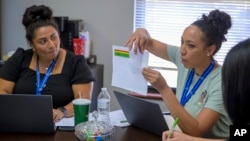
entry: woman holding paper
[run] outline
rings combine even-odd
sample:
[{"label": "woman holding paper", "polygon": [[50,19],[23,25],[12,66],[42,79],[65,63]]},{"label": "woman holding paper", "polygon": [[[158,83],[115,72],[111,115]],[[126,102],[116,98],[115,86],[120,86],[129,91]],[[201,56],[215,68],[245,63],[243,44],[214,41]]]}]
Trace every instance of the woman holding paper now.
[{"label": "woman holding paper", "polygon": [[137,29],[128,40],[126,44],[131,50],[134,44],[135,53],[142,52],[146,50],[155,55],[166,60],[168,60],[176,64],[178,71],[178,78],[176,95],[168,85],[166,81],[158,71],[148,68],[144,68],[142,72],[146,80],[150,82],[153,87],[156,88],[161,95],[166,105],[174,118],[179,118],[179,126],[184,133],[194,136],[217,138],[227,138],[229,135],[229,127],[230,121],[224,109],[223,105],[221,83],[221,66],[215,61],[213,57],[220,48],[223,41],[226,41],[225,34],[227,34],[227,30],[231,27],[231,17],[225,12],[217,10],[213,10],[207,15],[203,14],[201,18],[195,21],[184,30],[182,35],[180,48],[170,45],[164,43],[155,39],[151,38],[146,29]]},{"label": "woman holding paper", "polygon": [[[250,73],[249,75],[250,67],[250,39],[246,39],[233,47],[228,53],[225,59],[224,64],[222,70],[222,77],[223,95],[224,105],[233,124],[234,125],[249,125],[250,119],[249,115],[250,99],[250,86],[249,88],[250,80]],[[180,132],[174,131],[169,141],[218,141],[211,139],[204,139],[190,136]],[[170,131],[165,131],[162,136],[162,141],[167,141],[168,135]],[[244,136],[240,138],[245,138]]]}]

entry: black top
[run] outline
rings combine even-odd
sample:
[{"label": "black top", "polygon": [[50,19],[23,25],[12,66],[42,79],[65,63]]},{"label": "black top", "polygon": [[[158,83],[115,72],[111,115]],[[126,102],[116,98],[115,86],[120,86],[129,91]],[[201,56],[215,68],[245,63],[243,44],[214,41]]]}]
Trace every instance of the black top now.
[{"label": "black top", "polygon": [[[95,80],[86,61],[84,57],[80,55],[76,56],[71,52],[66,50],[66,56],[64,64],[62,70],[61,74],[50,75],[45,87],[43,88],[42,95],[52,95],[53,101],[53,107],[56,108],[64,106],[71,102],[74,98],[72,87],[72,84],[77,84],[88,83]],[[33,51],[31,49],[25,50],[19,47],[16,52],[6,61],[1,69],[0,74],[0,78],[10,81],[15,82],[15,85],[13,90],[13,94],[36,94],[36,71],[29,68],[30,63],[32,58]],[[41,81],[45,74],[41,73],[40,75]]]}]

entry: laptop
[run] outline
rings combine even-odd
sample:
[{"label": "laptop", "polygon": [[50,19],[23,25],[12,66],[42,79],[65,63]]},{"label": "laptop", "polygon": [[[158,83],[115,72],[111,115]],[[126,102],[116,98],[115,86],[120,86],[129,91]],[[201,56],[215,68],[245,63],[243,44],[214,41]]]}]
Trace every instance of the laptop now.
[{"label": "laptop", "polygon": [[161,136],[163,131],[165,131],[169,129],[166,122],[161,110],[159,104],[148,101],[132,96],[115,91],[114,92],[114,93],[126,118],[130,125],[134,126],[152,133]]},{"label": "laptop", "polygon": [[48,95],[41,95],[41,96],[26,94],[0,94],[0,114],[1,112],[0,121],[0,132],[11,133],[43,133],[47,134],[48,133],[54,133],[56,129],[55,125],[54,125],[52,109],[52,96]]}]

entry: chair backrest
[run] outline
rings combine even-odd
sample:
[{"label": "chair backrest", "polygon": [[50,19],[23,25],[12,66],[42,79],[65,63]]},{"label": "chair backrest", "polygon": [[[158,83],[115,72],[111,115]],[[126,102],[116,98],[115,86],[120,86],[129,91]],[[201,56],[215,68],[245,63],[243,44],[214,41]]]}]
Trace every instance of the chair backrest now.
[{"label": "chair backrest", "polygon": [[94,112],[92,111],[97,110],[97,98],[100,92],[102,87],[103,87],[103,79],[104,65],[102,64],[89,64],[91,71],[96,80],[94,83],[94,86],[92,94],[90,109],[90,112]]}]

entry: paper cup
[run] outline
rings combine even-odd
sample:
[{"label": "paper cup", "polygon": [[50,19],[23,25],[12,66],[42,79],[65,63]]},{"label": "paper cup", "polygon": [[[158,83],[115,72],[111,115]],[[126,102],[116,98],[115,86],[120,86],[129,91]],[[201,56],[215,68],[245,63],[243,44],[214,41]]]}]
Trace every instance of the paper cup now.
[{"label": "paper cup", "polygon": [[80,123],[88,121],[88,117],[90,105],[91,101],[88,99],[75,99],[74,101],[73,99],[74,115],[74,124],[75,126]]}]

